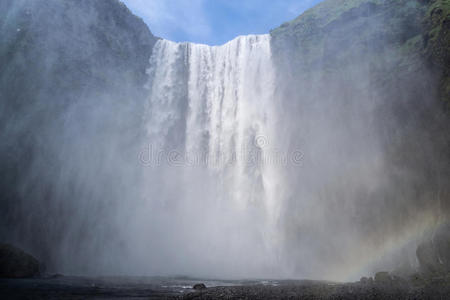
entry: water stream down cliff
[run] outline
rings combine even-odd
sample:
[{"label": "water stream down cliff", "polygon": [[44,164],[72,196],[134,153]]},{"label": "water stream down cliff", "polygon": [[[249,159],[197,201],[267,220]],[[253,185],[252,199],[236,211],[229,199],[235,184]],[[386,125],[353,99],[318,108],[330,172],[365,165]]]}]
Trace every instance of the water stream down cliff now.
[{"label": "water stream down cliff", "polygon": [[[150,60],[148,105],[145,116],[146,140],[152,159],[144,177],[149,181],[143,194],[144,198],[171,206],[173,210],[189,211],[192,206],[196,208],[202,235],[194,239],[212,247],[228,249],[222,256],[230,258],[230,263],[240,265],[240,256],[256,268],[264,268],[276,261],[276,225],[282,196],[278,187],[281,177],[280,167],[284,161],[281,153],[276,152],[275,135],[278,115],[274,98],[274,69],[271,58],[270,35],[251,35],[239,37],[221,46],[212,46],[188,43],[177,43],[161,39],[156,45]],[[180,228],[190,228],[188,235],[197,235],[192,223]],[[203,257],[210,255],[217,257],[217,249],[205,252]],[[155,192],[155,183],[160,180],[162,188]]]}]

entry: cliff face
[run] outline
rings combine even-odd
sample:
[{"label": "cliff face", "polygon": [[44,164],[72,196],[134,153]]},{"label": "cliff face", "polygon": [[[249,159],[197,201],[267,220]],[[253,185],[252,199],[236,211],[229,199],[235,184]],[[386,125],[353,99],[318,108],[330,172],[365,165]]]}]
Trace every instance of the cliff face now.
[{"label": "cliff face", "polygon": [[[284,24],[271,32],[273,55],[279,73],[277,85],[283,96],[287,119],[312,119],[303,113],[305,107],[316,107],[317,112],[313,120],[298,126],[296,136],[290,136],[292,140],[317,131],[323,122],[328,122],[338,136],[354,144],[355,150],[378,140],[372,147],[379,147],[383,162],[382,177],[373,170],[367,174],[368,184],[358,181],[352,174],[362,177],[361,169],[347,170],[351,162],[358,158],[357,152],[336,154],[334,158],[341,161],[341,171],[331,175],[325,171],[322,175],[323,185],[320,189],[326,196],[327,190],[333,190],[340,200],[340,206],[325,211],[325,219],[329,219],[329,229],[344,222],[341,217],[353,219],[354,224],[360,224],[353,234],[368,237],[368,241],[377,241],[368,248],[381,250],[383,243],[391,237],[398,240],[405,236],[404,228],[430,218],[437,224],[448,221],[450,209],[450,191],[444,183],[450,181],[449,154],[450,136],[448,132],[449,121],[446,106],[449,100],[448,88],[449,72],[448,48],[450,44],[448,23],[450,18],[448,1],[392,0],[334,0],[323,2],[292,21]],[[294,245],[302,243],[301,220],[287,210],[285,217],[287,240]],[[405,247],[402,255],[407,262],[403,265],[414,265],[415,257],[410,255]],[[330,148],[343,151],[330,135],[327,142]],[[362,157],[362,165],[370,166],[373,157]],[[330,248],[343,248],[339,241],[330,241]],[[293,172],[291,177],[294,183],[303,179]],[[402,269],[402,262],[398,266],[390,265],[390,269]],[[374,271],[378,270],[379,266],[372,266]],[[414,251],[415,245],[407,246]],[[354,127],[367,129],[357,131]],[[359,104],[367,109],[358,109]],[[353,124],[345,128],[344,123]],[[292,200],[292,208],[297,200]]]},{"label": "cliff face", "polygon": [[[113,0],[83,0],[79,1],[39,0],[8,0],[0,2],[0,146],[0,168],[2,175],[0,183],[1,202],[0,223],[0,239],[9,241],[30,250],[53,267],[63,240],[77,235],[80,241],[99,226],[98,218],[103,204],[93,201],[95,197],[103,199],[119,197],[119,173],[127,172],[118,160],[116,166],[102,167],[109,155],[118,150],[124,159],[134,158],[136,151],[131,152],[129,147],[140,133],[135,130],[140,126],[140,113],[145,102],[144,86],[147,79],[146,71],[153,46],[156,40],[142,20],[133,15],[121,2]],[[89,185],[89,172],[95,174],[109,192],[101,196],[94,196],[95,188]],[[83,219],[83,230],[71,231],[69,225],[74,217]],[[92,170],[76,171],[81,161]],[[115,228],[104,229],[103,234],[114,234]],[[76,260],[77,250],[72,248],[72,254]],[[70,182],[65,182],[65,176],[71,177]],[[84,245],[85,250],[91,246]]]},{"label": "cliff face", "polygon": [[[385,75],[393,73],[398,76],[413,72],[412,67],[422,64],[424,68],[432,70],[434,74],[444,81],[448,81],[449,51],[449,32],[450,4],[444,0],[340,0],[336,1],[324,1],[297,18],[272,31],[273,45],[279,65],[289,67],[291,74],[320,71],[337,72],[361,61],[369,63],[373,74],[379,73],[376,80],[390,81],[391,77]],[[443,82],[440,91],[444,101],[448,98],[447,91],[448,87]],[[391,69],[382,69],[382,67],[391,67]]]},{"label": "cliff face", "polygon": [[[70,88],[75,89],[81,87],[88,89],[94,87],[113,87],[117,81],[142,86],[146,78],[145,71],[152,48],[156,40],[142,20],[136,17],[120,2],[104,0],[96,1],[8,1],[2,1],[2,20],[0,24],[2,31],[2,46],[1,51],[2,75],[11,72],[33,73],[24,71],[25,63],[28,71],[38,69],[41,76],[35,76],[35,78],[52,76],[59,77],[59,80],[52,80],[52,88],[56,87],[62,89],[67,88],[63,85],[69,83]],[[1,82],[6,85],[6,78]],[[37,74],[28,74],[32,76]]]},{"label": "cliff face", "polygon": [[[290,72],[295,73],[315,72],[319,71],[338,72],[358,63],[368,63],[373,71],[388,71],[380,68],[389,66],[396,69],[402,69],[412,62],[409,55],[418,55],[423,47],[422,35],[423,25],[423,19],[428,6],[421,1],[359,0],[339,0],[337,1],[324,1],[291,22],[284,24],[279,28],[272,31],[274,52],[282,54],[276,56],[279,65],[290,65]],[[390,80],[386,75],[384,80]]]},{"label": "cliff face", "polygon": [[428,5],[426,14],[424,18],[424,22],[425,30],[423,34],[424,50],[426,56],[436,69],[442,72],[440,84],[440,94],[441,100],[445,103],[447,112],[449,108],[450,90],[450,2],[447,0],[429,0],[425,1]]}]

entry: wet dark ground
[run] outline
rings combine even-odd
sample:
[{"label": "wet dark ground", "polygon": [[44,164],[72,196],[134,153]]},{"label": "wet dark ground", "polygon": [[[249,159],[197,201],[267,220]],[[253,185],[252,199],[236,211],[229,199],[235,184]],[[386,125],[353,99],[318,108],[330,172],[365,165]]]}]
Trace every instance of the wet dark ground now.
[{"label": "wet dark ground", "polygon": [[[383,284],[377,283],[349,283],[345,284],[315,281],[278,281],[274,280],[262,281],[217,281],[193,279],[180,277],[176,278],[146,277],[99,277],[95,278],[62,276],[50,278],[28,279],[0,279],[0,299],[450,299],[450,285],[446,280],[430,282],[425,285],[414,285],[408,282]],[[193,290],[192,286],[197,283],[204,283],[208,288],[200,291]]]}]

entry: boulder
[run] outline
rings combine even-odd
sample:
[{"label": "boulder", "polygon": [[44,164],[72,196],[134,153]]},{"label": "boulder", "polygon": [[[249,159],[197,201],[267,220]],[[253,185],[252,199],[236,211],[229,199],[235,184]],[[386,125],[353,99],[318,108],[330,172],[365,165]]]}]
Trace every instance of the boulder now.
[{"label": "boulder", "polygon": [[8,244],[0,244],[0,278],[28,278],[36,276],[40,273],[39,262],[34,257],[20,249]]},{"label": "boulder", "polygon": [[391,275],[387,272],[379,272],[377,273],[376,273],[374,278],[376,283],[386,284],[387,283],[391,283],[392,281],[392,279]]},{"label": "boulder", "polygon": [[206,289],[206,285],[202,283],[197,283],[199,284],[195,284],[193,287],[194,290],[202,290]]},{"label": "boulder", "polygon": [[437,228],[434,233],[433,242],[437,256],[441,265],[441,269],[448,274],[450,271],[450,223],[445,223]]},{"label": "boulder", "polygon": [[420,267],[420,271],[424,274],[433,274],[440,273],[442,267],[439,261],[436,250],[431,239],[423,242],[418,246],[416,250],[416,254]]},{"label": "boulder", "polygon": [[364,284],[368,284],[369,283],[369,279],[367,277],[363,277],[360,279],[360,283]]},{"label": "boulder", "polygon": [[420,285],[424,283],[425,279],[423,278],[423,274],[419,273],[414,273],[409,277],[409,281],[413,284],[416,285]]},{"label": "boulder", "polygon": [[450,273],[450,223],[445,223],[436,228],[428,239],[422,242],[418,247],[416,251],[417,258],[419,263],[421,272],[428,275],[433,275],[446,274]]}]

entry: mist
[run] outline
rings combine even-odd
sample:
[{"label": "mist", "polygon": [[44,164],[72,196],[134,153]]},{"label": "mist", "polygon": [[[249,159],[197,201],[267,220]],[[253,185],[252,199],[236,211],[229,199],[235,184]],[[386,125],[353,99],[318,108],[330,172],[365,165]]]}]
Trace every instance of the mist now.
[{"label": "mist", "polygon": [[299,18],[265,35],[240,36],[221,46],[177,43],[153,36],[142,20],[133,16],[124,4],[114,1],[2,1],[1,5],[0,137],[1,199],[0,240],[22,246],[45,263],[49,271],[75,275],[192,276],[211,278],[304,278],[346,281],[385,270],[399,274],[412,274],[418,270],[416,247],[430,236],[434,229],[448,220],[448,133],[448,120],[439,101],[440,70],[425,56],[418,54],[424,45],[423,4],[402,8],[402,4],[361,5],[327,23],[316,14],[320,12],[334,13],[328,0]]}]

